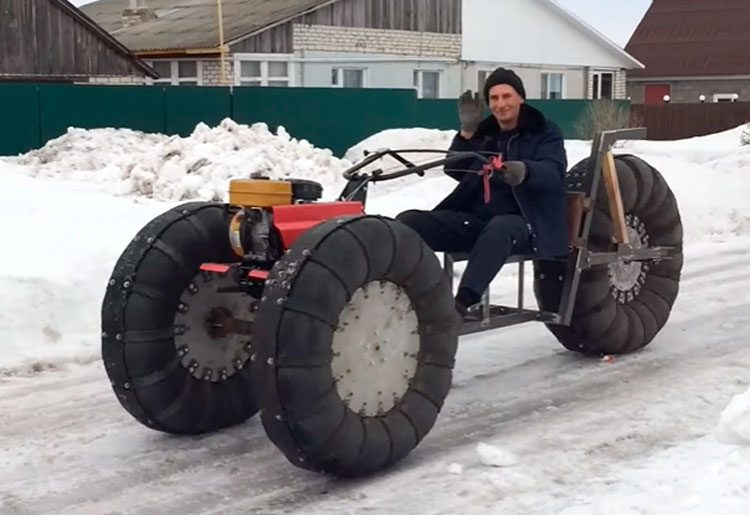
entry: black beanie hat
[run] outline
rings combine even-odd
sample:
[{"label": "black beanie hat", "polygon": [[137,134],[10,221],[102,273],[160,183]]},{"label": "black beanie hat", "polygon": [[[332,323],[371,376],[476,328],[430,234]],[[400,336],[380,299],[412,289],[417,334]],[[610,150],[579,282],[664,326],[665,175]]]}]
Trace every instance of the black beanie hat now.
[{"label": "black beanie hat", "polygon": [[484,98],[486,103],[489,103],[489,90],[496,85],[507,84],[514,88],[522,98],[526,99],[526,93],[522,81],[518,75],[511,70],[500,67],[492,72],[487,78],[484,85]]}]

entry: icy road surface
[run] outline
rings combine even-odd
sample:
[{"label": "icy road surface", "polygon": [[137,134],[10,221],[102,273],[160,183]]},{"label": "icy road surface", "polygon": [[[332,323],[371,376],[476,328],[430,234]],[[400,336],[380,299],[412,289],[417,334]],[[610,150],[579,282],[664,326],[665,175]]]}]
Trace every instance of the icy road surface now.
[{"label": "icy road surface", "polygon": [[[406,460],[374,477],[348,482],[295,469],[267,439],[257,418],[222,433],[196,438],[179,438],[157,433],[138,424],[116,402],[99,357],[99,308],[110,268],[134,233],[152,217],[185,199],[222,197],[229,178],[258,171],[281,177],[290,169],[309,171],[308,177],[336,187],[342,163],[286,134],[226,122],[215,128],[201,126],[187,139],[112,130],[72,131],[39,151],[13,160],[0,160],[0,229],[5,237],[0,266],[0,514],[49,514],[380,513],[472,513],[576,515],[632,514],[747,515],[750,511],[750,234],[750,146],[739,147],[741,127],[715,135],[676,142],[631,142],[619,150],[638,154],[662,172],[678,198],[685,231],[686,255],[681,290],[669,322],[647,350],[612,362],[582,358],[563,349],[543,326],[531,324],[461,338],[453,389],[433,431]],[[430,208],[455,185],[447,178],[411,178],[373,187],[367,211],[392,215],[406,208]],[[377,134],[352,149],[350,158],[356,159],[363,148],[446,147],[451,131],[397,129]],[[493,286],[493,301],[515,301],[515,267],[507,268]],[[570,165],[588,154],[588,143],[566,141]],[[534,304],[529,279],[525,305]]]},{"label": "icy road surface", "polygon": [[[437,425],[415,452],[398,466],[367,480],[343,481],[298,470],[288,463],[266,438],[257,419],[222,433],[198,438],[174,438],[142,428],[118,406],[99,362],[62,372],[4,379],[0,384],[0,412],[3,416],[0,450],[0,504],[2,513],[175,513],[324,513],[368,510],[403,513],[457,513],[463,511],[505,513],[607,513],[607,492],[643,490],[633,505],[652,506],[652,511],[621,511],[617,513],[656,513],[658,505],[668,499],[684,513],[750,513],[750,454],[716,442],[713,435],[722,410],[733,395],[747,389],[750,378],[747,328],[750,322],[748,246],[728,245],[717,259],[712,253],[687,256],[682,290],[670,322],[647,351],[611,362],[579,358],[561,349],[541,325],[521,326],[462,338],[453,389]],[[699,462],[674,463],[685,473],[684,486],[673,491],[659,481],[675,469],[662,470],[653,461],[687,446],[709,446],[712,451]],[[483,465],[477,444],[489,444],[515,456],[517,461],[501,468]],[[736,467],[734,484],[711,483],[733,489],[722,505],[715,489],[698,487],[726,468]]]}]

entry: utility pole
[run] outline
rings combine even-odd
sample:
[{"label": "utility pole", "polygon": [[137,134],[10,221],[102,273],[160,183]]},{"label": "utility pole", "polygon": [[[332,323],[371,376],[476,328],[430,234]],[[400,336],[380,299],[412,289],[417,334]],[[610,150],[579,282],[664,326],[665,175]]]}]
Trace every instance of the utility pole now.
[{"label": "utility pole", "polygon": [[225,60],[224,35],[223,23],[222,0],[217,0],[218,21],[219,35],[220,54],[221,80],[222,85],[226,85],[227,83]]}]

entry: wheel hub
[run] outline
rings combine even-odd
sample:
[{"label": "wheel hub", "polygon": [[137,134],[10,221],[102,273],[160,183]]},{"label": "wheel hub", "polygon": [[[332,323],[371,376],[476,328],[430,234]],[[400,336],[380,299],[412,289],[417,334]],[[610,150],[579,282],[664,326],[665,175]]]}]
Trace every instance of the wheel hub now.
[{"label": "wheel hub", "polygon": [[[649,266],[647,262],[633,262],[619,261],[608,266],[609,283],[612,295],[620,304],[625,304],[633,300],[640,292],[641,287],[645,281]],[[631,246],[635,249],[649,247],[649,238],[644,225],[636,215],[626,214],[625,219]]]},{"label": "wheel hub", "polygon": [[417,315],[407,294],[397,285],[388,281],[374,281],[357,290],[340,315],[339,324],[333,338],[333,358],[331,366],[338,393],[351,410],[363,416],[379,416],[390,410],[403,396],[407,391],[416,371],[420,340]]},{"label": "wheel hub", "polygon": [[229,276],[200,272],[183,292],[175,318],[175,335],[174,340],[181,363],[195,378],[215,382],[225,381],[245,366],[253,351],[250,336],[254,319],[254,300],[249,296],[240,292],[223,292],[219,289],[235,287],[236,283]]}]

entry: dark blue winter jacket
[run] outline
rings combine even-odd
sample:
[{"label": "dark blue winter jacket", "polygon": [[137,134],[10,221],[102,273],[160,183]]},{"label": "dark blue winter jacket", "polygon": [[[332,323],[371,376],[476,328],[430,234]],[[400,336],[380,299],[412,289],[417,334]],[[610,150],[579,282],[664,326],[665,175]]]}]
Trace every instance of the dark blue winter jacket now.
[{"label": "dark blue winter jacket", "polygon": [[[541,258],[568,255],[568,231],[565,175],[567,167],[567,159],[562,132],[556,124],[547,118],[538,110],[525,103],[521,107],[516,134],[511,137],[502,161],[523,161],[527,169],[527,179],[521,184],[511,189],[530,230],[535,255]],[[436,206],[435,210],[474,211],[477,202],[482,202],[482,183],[476,174],[467,173],[461,170],[480,170],[483,163],[471,157],[452,162],[445,167],[445,173],[460,182],[452,192]],[[478,151],[484,155],[488,152],[498,152],[498,142],[500,138],[500,127],[493,115],[482,121],[474,135],[468,140],[457,133],[449,149],[453,151]],[[496,195],[491,199],[497,202],[508,202],[509,197]],[[503,206],[495,206],[497,211],[504,211]],[[492,180],[502,182],[494,173]]]}]

